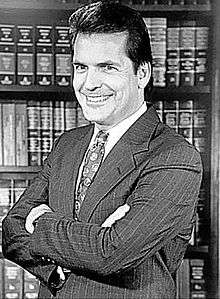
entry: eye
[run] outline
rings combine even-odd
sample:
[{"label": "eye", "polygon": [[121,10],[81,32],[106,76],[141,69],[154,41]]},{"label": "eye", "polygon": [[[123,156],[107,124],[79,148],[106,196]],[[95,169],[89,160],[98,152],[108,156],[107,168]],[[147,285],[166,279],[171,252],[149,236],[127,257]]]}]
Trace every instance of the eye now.
[{"label": "eye", "polygon": [[102,66],[103,70],[109,73],[111,73],[117,71],[117,68],[115,66],[108,64]]},{"label": "eye", "polygon": [[75,72],[80,73],[84,73],[87,69],[88,68],[84,65],[80,64],[73,64],[73,65]]}]

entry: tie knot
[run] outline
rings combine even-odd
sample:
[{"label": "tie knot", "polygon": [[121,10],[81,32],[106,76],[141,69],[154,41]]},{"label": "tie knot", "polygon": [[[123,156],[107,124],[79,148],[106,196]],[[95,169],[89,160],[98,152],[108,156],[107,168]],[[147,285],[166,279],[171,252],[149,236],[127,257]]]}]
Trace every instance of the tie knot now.
[{"label": "tie knot", "polygon": [[105,143],[107,140],[109,135],[110,134],[103,131],[99,131],[96,136],[96,139],[98,143]]}]

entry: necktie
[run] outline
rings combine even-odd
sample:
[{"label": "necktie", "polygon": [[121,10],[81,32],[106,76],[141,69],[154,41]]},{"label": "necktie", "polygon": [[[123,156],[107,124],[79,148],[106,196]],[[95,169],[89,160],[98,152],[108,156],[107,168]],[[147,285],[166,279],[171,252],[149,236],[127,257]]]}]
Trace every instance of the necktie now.
[{"label": "necktie", "polygon": [[85,198],[87,190],[93,181],[95,176],[97,173],[103,159],[105,151],[105,144],[107,140],[108,136],[108,133],[101,131],[99,131],[91,148],[87,152],[84,165],[81,178],[78,189],[75,204],[75,217],[77,220],[79,212],[82,203]]}]

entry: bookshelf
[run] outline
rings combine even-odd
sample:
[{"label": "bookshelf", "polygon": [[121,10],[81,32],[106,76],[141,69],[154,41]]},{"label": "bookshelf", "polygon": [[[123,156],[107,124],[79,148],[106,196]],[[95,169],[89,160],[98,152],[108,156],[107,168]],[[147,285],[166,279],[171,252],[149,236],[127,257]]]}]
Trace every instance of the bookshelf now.
[{"label": "bookshelf", "polygon": [[[189,270],[191,261],[205,261],[204,277],[205,281],[205,291],[194,295],[200,295],[204,297],[194,297],[190,292],[190,283],[178,282],[180,286],[179,298],[183,298],[182,289],[188,288],[188,298],[218,298],[219,292],[219,227],[219,212],[220,182],[219,178],[220,160],[220,101],[219,97],[220,91],[220,74],[220,53],[215,50],[220,42],[218,34],[220,27],[220,23],[217,12],[220,12],[218,0],[195,5],[184,4],[152,4],[152,1],[145,1],[146,5],[139,1],[121,1],[140,11],[146,20],[160,18],[166,19],[165,37],[167,43],[167,35],[168,21],[173,20],[183,21],[184,20],[195,21],[195,28],[201,26],[209,28],[209,42],[206,49],[207,58],[207,79],[205,83],[200,85],[193,84],[184,86],[180,84],[175,86],[168,86],[165,73],[164,81],[155,86],[152,96],[152,101],[157,105],[162,105],[161,115],[165,121],[172,121],[173,112],[165,109],[164,103],[168,101],[168,106],[175,102],[180,106],[188,102],[192,103],[191,110],[186,113],[192,113],[194,124],[198,115],[196,103],[202,103],[201,109],[205,107],[206,113],[205,129],[199,125],[202,136],[199,136],[199,146],[203,147],[202,155],[204,166],[204,188],[208,236],[204,242],[189,246],[185,256],[188,265],[183,268]],[[54,29],[57,25],[66,26],[66,21],[73,10],[81,6],[84,1],[32,0],[18,0],[4,1],[0,0],[0,14],[1,24],[33,26],[35,31],[38,25],[47,26],[52,26],[52,57],[55,57],[55,36]],[[55,103],[62,102],[64,119],[67,113],[65,109],[69,102],[74,102],[76,115],[75,127],[84,124],[79,111],[70,85],[65,87],[55,85],[55,77],[49,86],[40,86],[37,82],[35,71],[37,66],[36,58],[37,52],[36,46],[37,40],[36,33],[34,33],[33,40],[33,70],[34,82],[29,86],[21,86],[16,82],[10,85],[0,84],[0,106],[3,101],[6,105],[12,102],[15,107],[18,102],[27,104],[33,99],[38,102],[40,109],[43,102],[50,102],[54,114]],[[0,182],[7,181],[12,195],[12,204],[16,201],[17,184],[20,191],[34,178],[41,167],[40,165],[5,165],[3,162],[0,166]],[[18,298],[25,298],[24,278],[26,274],[18,269],[18,275],[21,279],[21,285],[18,292]],[[0,275],[5,273],[5,265],[0,252]],[[34,290],[31,298],[34,298],[37,286],[33,278],[29,278]],[[183,271],[181,275],[190,281],[190,274]],[[56,61],[53,60],[53,77],[56,71],[55,65]],[[177,108],[177,113],[179,118],[181,111]],[[178,123],[175,130],[181,130]],[[15,32],[15,45],[18,39]],[[0,299],[3,291],[0,286]],[[15,74],[18,67],[16,63]],[[63,131],[67,128],[63,125]],[[193,136],[191,141],[195,142]],[[55,134],[52,129],[51,134]]]}]

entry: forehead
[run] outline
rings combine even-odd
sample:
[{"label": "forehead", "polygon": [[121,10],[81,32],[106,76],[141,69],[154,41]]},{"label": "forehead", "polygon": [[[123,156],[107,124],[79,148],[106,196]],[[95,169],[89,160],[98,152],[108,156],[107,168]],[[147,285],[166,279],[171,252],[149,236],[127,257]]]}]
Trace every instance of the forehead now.
[{"label": "forehead", "polygon": [[127,57],[126,50],[126,45],[128,34],[125,32],[118,33],[100,33],[88,34],[80,33],[78,34],[74,44],[74,53],[73,60],[81,61],[82,60],[89,60],[90,62],[95,59],[100,61],[107,60],[114,60],[121,59]]}]

